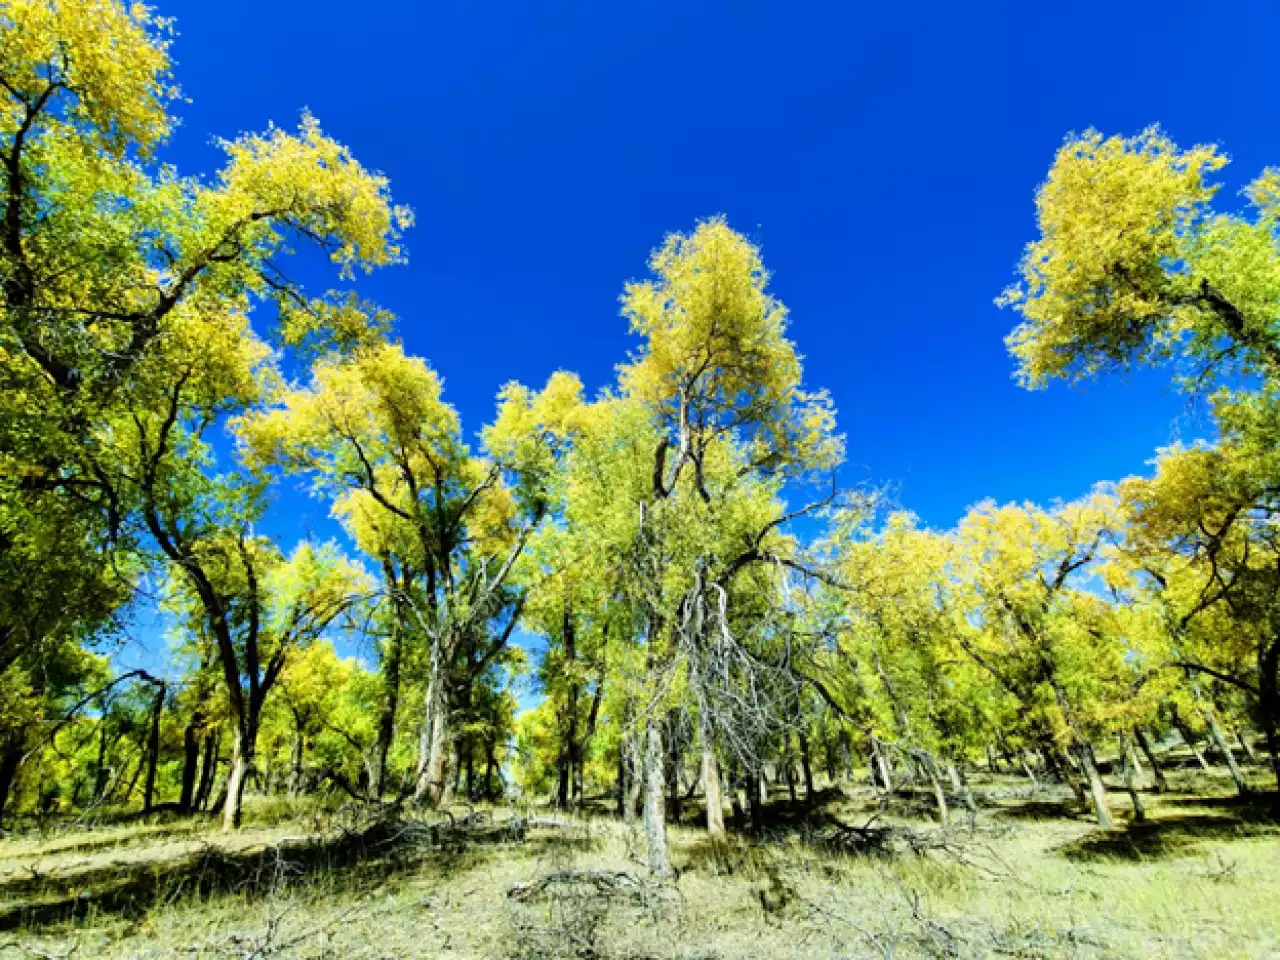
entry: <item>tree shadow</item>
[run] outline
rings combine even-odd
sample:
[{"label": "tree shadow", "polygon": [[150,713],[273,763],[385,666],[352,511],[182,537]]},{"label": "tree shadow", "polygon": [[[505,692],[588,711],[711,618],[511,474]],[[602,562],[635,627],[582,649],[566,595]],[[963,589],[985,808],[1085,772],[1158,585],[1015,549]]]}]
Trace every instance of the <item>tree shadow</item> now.
[{"label": "tree shadow", "polygon": [[198,849],[165,859],[109,862],[76,872],[20,877],[0,885],[0,930],[53,925],[89,914],[138,918],[155,906],[185,898],[203,899],[216,894],[235,894],[248,899],[261,899],[323,881],[329,890],[357,894],[382,885],[389,878],[430,867],[446,876],[479,865],[494,848],[518,838],[502,826],[470,833],[464,841],[444,835],[434,837],[392,819],[331,836],[283,840],[263,848],[232,852],[207,842]]},{"label": "tree shadow", "polygon": [[1199,844],[1210,841],[1231,841],[1280,835],[1280,828],[1273,820],[1219,815],[1176,814],[1149,821],[1130,823],[1121,829],[1095,832],[1059,847],[1056,851],[1070,860],[1081,862],[1108,860],[1126,860],[1136,862],[1157,859],[1169,859],[1189,855]]},{"label": "tree shadow", "polygon": [[1072,797],[1060,799],[1034,799],[1015,804],[997,806],[993,811],[1000,817],[1026,821],[1071,820],[1081,820],[1085,815]]},{"label": "tree shadow", "polygon": [[1280,794],[1273,792],[1256,792],[1243,795],[1236,794],[1213,796],[1201,796],[1190,794],[1166,794],[1162,796],[1162,805],[1186,808],[1200,808],[1223,812],[1238,820],[1253,823],[1280,823]]}]

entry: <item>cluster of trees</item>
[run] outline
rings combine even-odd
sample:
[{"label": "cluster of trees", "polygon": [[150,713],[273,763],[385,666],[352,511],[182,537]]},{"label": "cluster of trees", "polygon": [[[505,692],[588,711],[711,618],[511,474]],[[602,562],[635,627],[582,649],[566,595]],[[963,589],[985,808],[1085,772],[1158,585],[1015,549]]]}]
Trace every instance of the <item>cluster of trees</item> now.
[{"label": "cluster of trees", "polygon": [[[860,754],[886,791],[908,778],[931,788],[943,820],[950,800],[971,803],[965,771],[990,756],[1066,781],[1107,825],[1112,815],[1094,751],[1115,746],[1136,802],[1141,750],[1159,777],[1149,738],[1175,728],[1196,749],[1206,735],[1247,790],[1229,741],[1260,729],[1280,781],[1280,558],[1277,442],[1280,172],[1253,183],[1249,215],[1214,213],[1209,176],[1225,162],[1211,147],[1181,151],[1155,130],[1130,140],[1088,134],[1063,146],[1038,197],[1040,230],[1004,300],[1023,316],[1009,343],[1029,387],[1144,362],[1173,362],[1186,389],[1207,395],[1220,432],[1216,442],[1162,450],[1154,472],[1055,506],[979,504],[952,531],[929,531],[870,492],[837,486],[843,446],[826,393],[809,391],[758,249],[718,218],[667,238],[621,301],[639,346],[594,399],[571,373],[556,372],[539,392],[511,383],[473,448],[434,371],[395,340],[392,318],[353,293],[358,273],[398,263],[409,212],[314,120],[225,143],[226,163],[215,178],[187,177],[156,159],[173,121],[168,22],[114,0],[13,0],[0,15],[0,811],[124,805],[221,810],[227,828],[238,825],[248,784],[267,792],[328,792],[433,805],[527,791],[568,807],[605,792],[624,816],[644,816],[651,870],[668,871],[665,823],[697,792],[712,836],[724,833],[726,804],[741,823],[759,824],[766,775],[814,793],[815,767],[840,780]],[[328,502],[344,542],[280,544],[257,531],[274,489],[303,481]],[[173,671],[112,676],[111,656],[139,603],[160,602],[172,624]],[[288,253],[304,243],[327,253],[339,287],[317,295],[284,272]],[[535,669],[545,699],[519,717],[512,684],[527,665],[517,628],[546,639]],[[337,656],[337,638],[366,652],[362,662]]]}]

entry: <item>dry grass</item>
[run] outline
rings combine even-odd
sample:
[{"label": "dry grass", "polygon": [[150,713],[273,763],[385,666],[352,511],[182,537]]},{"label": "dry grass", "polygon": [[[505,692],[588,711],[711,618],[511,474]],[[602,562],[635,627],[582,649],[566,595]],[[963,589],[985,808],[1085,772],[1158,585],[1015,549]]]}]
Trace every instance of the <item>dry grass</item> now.
[{"label": "dry grass", "polygon": [[[0,958],[428,958],[709,958],[1068,956],[1262,957],[1280,954],[1280,832],[1264,805],[1236,800],[1218,779],[1178,773],[1171,794],[1146,796],[1151,821],[1103,833],[1073,811],[1063,793],[1000,778],[979,786],[984,812],[943,832],[913,813],[909,799],[882,811],[870,790],[830,791],[824,809],[805,817],[777,801],[778,825],[766,838],[710,846],[698,829],[678,827],[671,832],[678,878],[661,886],[644,880],[640,833],[607,817],[530,830],[517,840],[505,829],[514,813],[500,810],[470,839],[426,829],[425,822],[374,824],[314,808],[265,808],[242,833],[224,837],[208,821],[115,827],[0,842]],[[860,825],[875,815],[875,825],[895,829],[874,850],[837,836],[826,817]],[[554,874],[561,879],[523,899],[507,896],[512,887]],[[573,882],[573,871],[605,871],[604,877]]]}]

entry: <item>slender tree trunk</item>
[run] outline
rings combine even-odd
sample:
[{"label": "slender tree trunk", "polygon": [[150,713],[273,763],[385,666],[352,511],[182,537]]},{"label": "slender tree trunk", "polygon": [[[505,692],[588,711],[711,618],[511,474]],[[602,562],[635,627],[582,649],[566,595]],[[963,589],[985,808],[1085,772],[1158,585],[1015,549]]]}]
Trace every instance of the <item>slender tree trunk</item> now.
[{"label": "slender tree trunk", "polygon": [[789,799],[793,809],[796,805],[798,800],[793,759],[792,736],[790,732],[785,735],[784,746],[784,755],[782,761],[785,780],[788,789]]},{"label": "slender tree trunk", "polygon": [[800,733],[798,737],[803,775],[805,783],[806,794],[805,799],[807,805],[812,805],[815,801],[815,789],[811,761],[809,740],[806,734]]},{"label": "slender tree trunk", "polygon": [[1030,782],[1034,790],[1038,788],[1039,784],[1033,770],[1028,762],[1025,751],[1018,751],[1018,758],[1024,774]]},{"label": "slender tree trunk", "polygon": [[953,780],[956,784],[967,812],[972,816],[977,814],[978,810],[977,804],[966,775],[965,775],[963,763],[957,764],[952,762],[949,766]]},{"label": "slender tree trunk", "polygon": [[737,758],[731,758],[727,781],[729,790],[729,796],[735,829],[741,832],[745,832],[747,824],[740,795],[741,779],[741,766]]},{"label": "slender tree trunk", "polygon": [[211,731],[205,738],[199,785],[195,800],[195,810],[200,811],[207,809],[216,775],[218,763],[218,750],[220,735],[218,731]]},{"label": "slender tree trunk", "polygon": [[1171,717],[1174,725],[1186,745],[1204,772],[1209,772],[1210,768],[1198,746],[1197,742],[1190,730],[1183,721],[1176,705],[1171,705]]},{"label": "slender tree trunk", "polygon": [[921,756],[917,758],[920,766],[934,793],[935,801],[937,807],[939,823],[943,825],[947,824],[949,820],[949,809],[942,783],[935,759],[925,751],[921,751]]},{"label": "slender tree trunk", "polygon": [[179,808],[184,813],[193,812],[195,799],[198,769],[200,757],[199,728],[203,721],[201,711],[196,707],[183,730],[183,764]]},{"label": "slender tree trunk", "polygon": [[1217,752],[1221,755],[1227,766],[1237,790],[1238,795],[1243,796],[1249,794],[1249,787],[1237,762],[1234,754],[1227,743],[1224,735],[1212,706],[1206,705],[1201,705],[1200,710]]},{"label": "slender tree trunk", "polygon": [[1086,741],[1080,741],[1077,748],[1077,759],[1085,775],[1090,791],[1098,824],[1105,829],[1114,828],[1114,819],[1111,812],[1105,785],[1097,768],[1091,746]]},{"label": "slender tree trunk", "polygon": [[[98,747],[95,768],[93,799],[96,802],[100,801],[104,795],[109,781],[109,770],[106,763],[107,751],[108,716],[105,708],[99,723],[99,730]],[[2,806],[2,798],[0,798],[0,806]]]},{"label": "slender tree trunk", "polygon": [[750,828],[753,833],[760,834],[764,827],[764,817],[765,795],[763,775],[758,769],[754,770],[748,769],[746,777],[746,790],[750,824]]},{"label": "slender tree trunk", "polygon": [[625,818],[627,822],[631,823],[637,820],[641,803],[641,796],[647,782],[647,778],[643,759],[639,755],[640,746],[635,741],[635,736],[629,736],[626,741],[627,755],[627,763],[629,771],[627,791],[625,805]]},{"label": "slender tree trunk", "polygon": [[647,842],[647,859],[649,872],[654,875],[663,876],[669,875],[671,871],[666,832],[664,767],[666,759],[663,748],[661,723],[654,717],[647,724],[645,769],[646,777],[646,788],[644,794],[644,819]]},{"label": "slender tree trunk", "polygon": [[1234,731],[1238,742],[1247,758],[1250,763],[1257,763],[1258,759],[1257,754],[1246,734],[1244,729],[1237,727]]},{"label": "slender tree trunk", "polygon": [[702,774],[708,835],[713,841],[722,839],[725,835],[725,827],[723,809],[723,800],[717,758],[704,733],[704,739],[702,751]]},{"label": "slender tree trunk", "polygon": [[144,790],[144,798],[143,813],[150,813],[154,804],[155,788],[160,748],[160,724],[167,688],[162,680],[158,685],[151,716],[147,753],[147,772]]},{"label": "slender tree trunk", "polygon": [[[288,786],[288,793],[291,798],[296,798],[301,791],[303,774],[304,740],[301,724],[298,724],[295,729],[295,734],[291,750],[290,765],[290,776]],[[371,790],[371,796],[377,796]]]},{"label": "slender tree trunk", "polygon": [[1168,786],[1167,780],[1163,770],[1155,755],[1150,739],[1145,730],[1139,726],[1134,726],[1134,738],[1145,757],[1150,767],[1154,778],[1156,791],[1161,792],[1167,790]]},{"label": "slender tree trunk", "polygon": [[1134,822],[1141,822],[1146,819],[1145,810],[1139,791],[1137,781],[1136,759],[1133,748],[1127,737],[1122,734],[1118,737],[1123,770],[1124,783],[1131,801]]},{"label": "slender tree trunk", "polygon": [[375,799],[380,799],[384,791],[387,760],[393,741],[400,689],[403,648],[403,640],[400,616],[397,612],[388,640],[382,676],[383,693],[372,767],[370,771],[369,795]]},{"label": "slender tree trunk", "polygon": [[894,788],[889,766],[885,757],[884,751],[876,737],[872,736],[870,740],[870,748],[873,765],[873,780],[877,773],[881,784],[885,792],[893,792]]},{"label": "slender tree trunk", "polygon": [[130,800],[139,779],[146,764],[146,758],[144,753],[140,753],[131,777],[120,801],[121,805],[127,805]]}]

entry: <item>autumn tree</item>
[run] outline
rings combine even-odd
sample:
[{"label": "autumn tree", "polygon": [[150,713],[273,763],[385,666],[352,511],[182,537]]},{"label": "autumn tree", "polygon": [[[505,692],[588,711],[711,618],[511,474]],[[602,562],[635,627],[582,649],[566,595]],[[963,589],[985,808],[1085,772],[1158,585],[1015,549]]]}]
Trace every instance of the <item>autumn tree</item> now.
[{"label": "autumn tree", "polygon": [[[540,396],[514,385],[505,390],[496,421],[485,433],[486,459],[472,454],[463,439],[457,413],[443,400],[440,379],[421,359],[407,356],[400,347],[383,341],[344,355],[323,358],[315,365],[310,384],[285,390],[272,410],[245,419],[241,430],[249,456],[259,466],[284,468],[311,476],[334,501],[334,510],[381,565],[393,630],[382,652],[385,693],[378,751],[385,758],[396,713],[404,639],[411,633],[425,639],[430,660],[414,796],[435,806],[447,800],[452,784],[447,769],[453,749],[450,686],[469,650],[482,643],[479,662],[491,660],[505,645],[518,614],[517,599],[508,588],[511,570],[546,512],[544,476],[570,432],[580,390],[575,378],[557,374]],[[506,612],[506,625],[488,633]]]}]

